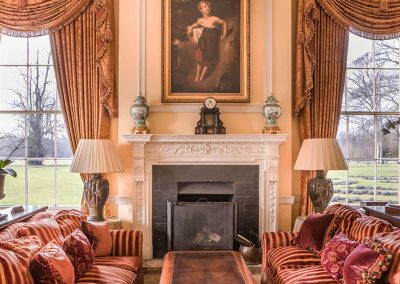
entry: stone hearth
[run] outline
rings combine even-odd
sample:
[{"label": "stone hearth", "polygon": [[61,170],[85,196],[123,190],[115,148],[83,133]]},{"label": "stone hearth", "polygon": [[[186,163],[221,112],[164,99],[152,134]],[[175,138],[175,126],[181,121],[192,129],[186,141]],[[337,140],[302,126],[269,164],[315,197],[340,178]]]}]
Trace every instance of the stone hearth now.
[{"label": "stone hearth", "polygon": [[153,193],[153,166],[162,165],[251,165],[258,166],[258,192],[259,196],[258,221],[258,232],[271,231],[277,231],[278,212],[279,182],[278,174],[279,170],[279,144],[287,140],[288,136],[283,134],[273,135],[160,135],[145,134],[147,135],[125,135],[124,137],[132,146],[133,175],[132,202],[132,212],[133,228],[143,232],[144,259],[149,259],[153,257],[153,210],[152,205]]}]

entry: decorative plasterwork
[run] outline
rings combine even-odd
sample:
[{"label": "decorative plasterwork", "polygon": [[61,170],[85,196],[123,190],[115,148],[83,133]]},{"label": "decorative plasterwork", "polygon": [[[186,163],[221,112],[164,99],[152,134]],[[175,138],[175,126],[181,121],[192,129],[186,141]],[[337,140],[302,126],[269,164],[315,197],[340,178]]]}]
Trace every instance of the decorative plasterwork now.
[{"label": "decorative plasterwork", "polygon": [[275,135],[263,135],[259,134],[251,135],[158,135],[146,134],[144,135],[125,135],[124,137],[132,146],[133,181],[132,196],[132,212],[133,228],[141,230],[144,236],[144,259],[152,258],[152,203],[151,198],[152,194],[152,165],[178,165],[186,164],[219,165],[228,164],[258,165],[260,181],[259,186],[259,201],[260,206],[259,211],[260,218],[259,223],[260,232],[267,231],[277,231],[279,196],[279,144],[287,140],[288,136],[283,134]]}]

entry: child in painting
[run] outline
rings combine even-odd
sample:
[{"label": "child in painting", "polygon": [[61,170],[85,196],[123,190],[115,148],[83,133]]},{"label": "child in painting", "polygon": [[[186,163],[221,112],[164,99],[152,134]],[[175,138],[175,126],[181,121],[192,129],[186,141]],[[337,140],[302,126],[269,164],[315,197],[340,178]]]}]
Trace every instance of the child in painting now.
[{"label": "child in painting", "polygon": [[[219,51],[220,41],[226,37],[227,29],[227,25],[225,21],[211,14],[211,2],[206,0],[198,2],[198,11],[204,16],[198,19],[197,22],[188,27],[187,33],[191,36],[193,36],[195,28],[195,34],[198,38],[198,44],[195,51],[195,59],[197,64],[196,69],[195,83],[202,82],[209,71],[210,66],[215,65],[219,56]],[[222,31],[220,34],[219,26],[222,26]]]}]

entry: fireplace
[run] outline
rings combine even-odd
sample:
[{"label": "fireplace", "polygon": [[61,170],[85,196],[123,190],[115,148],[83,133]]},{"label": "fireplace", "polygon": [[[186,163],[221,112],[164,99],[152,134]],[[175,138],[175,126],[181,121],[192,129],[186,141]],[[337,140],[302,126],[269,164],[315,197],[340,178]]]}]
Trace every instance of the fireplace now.
[{"label": "fireplace", "polygon": [[[237,203],[237,227],[238,233],[244,228],[245,232],[251,229],[258,232],[271,231],[276,231],[278,227],[278,219],[277,212],[279,201],[279,145],[288,139],[288,135],[283,134],[271,135],[252,134],[238,135],[234,134],[224,135],[180,135],[146,134],[144,135],[124,135],[125,139],[132,145],[132,187],[131,191],[132,209],[131,219],[133,229],[143,231],[143,258],[163,257],[162,251],[167,251],[167,210],[166,201],[176,202],[180,201],[191,202],[190,198],[195,198],[199,196],[189,197],[185,195],[185,182],[189,187],[198,186],[190,183],[205,182],[216,182],[226,190],[233,187],[235,192],[232,201]],[[180,166],[183,174],[189,166],[218,166],[222,167],[237,166],[253,166],[257,172],[256,181],[251,181],[258,187],[248,187],[244,181],[236,182],[232,179],[213,179],[217,171],[211,170],[206,178],[199,180],[175,180],[174,182],[162,179],[169,174],[167,173],[155,178],[155,172],[159,166]],[[223,192],[214,197],[216,202],[230,194]],[[253,192],[254,196],[248,196],[246,191]],[[256,211],[249,212],[252,208]],[[229,171],[225,176],[229,176]],[[178,189],[182,191],[178,194]],[[248,220],[252,220],[249,225]]]}]

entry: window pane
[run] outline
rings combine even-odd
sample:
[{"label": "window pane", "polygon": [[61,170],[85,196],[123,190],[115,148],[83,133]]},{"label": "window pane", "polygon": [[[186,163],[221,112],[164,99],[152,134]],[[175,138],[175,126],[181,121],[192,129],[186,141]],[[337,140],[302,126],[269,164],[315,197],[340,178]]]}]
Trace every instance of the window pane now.
[{"label": "window pane", "polygon": [[373,99],[374,83],[374,71],[371,69],[359,69],[355,70],[347,70],[347,86],[346,90],[347,102],[347,111],[373,111],[374,109]]},{"label": "window pane", "polygon": [[350,34],[350,38],[348,52],[348,64],[347,62],[348,67],[359,67],[363,68],[368,67],[373,67],[373,48],[372,41],[367,39],[362,38],[353,34]]},{"label": "window pane", "polygon": [[376,90],[376,103],[377,111],[399,111],[400,97],[399,90],[399,86],[400,82],[399,77],[400,73],[399,70],[377,70],[375,78]]},{"label": "window pane", "polygon": [[0,127],[0,157],[7,157],[13,149],[21,143],[19,150],[15,151],[12,157],[15,158],[25,158],[25,146],[24,121],[23,116],[19,115],[5,114],[0,114],[0,122],[1,120]]},{"label": "window pane", "polygon": [[17,177],[15,178],[7,176],[5,180],[4,191],[5,195],[4,199],[0,200],[0,205],[21,205],[25,204],[25,161],[14,161],[9,167],[17,172]]},{"label": "window pane", "polygon": [[82,195],[83,191],[83,183],[79,174],[75,173],[71,173],[70,170],[71,160],[59,160],[57,167],[57,206],[76,206],[81,204]]},{"label": "window pane", "polygon": [[49,205],[54,206],[55,196],[55,169],[53,160],[28,160],[28,188],[29,186],[28,195],[28,204]]},{"label": "window pane", "polygon": [[384,135],[382,128],[387,125],[390,121],[397,121],[399,118],[396,116],[378,116],[378,122],[377,141],[378,145],[377,146],[377,150],[378,158],[400,158],[399,151],[400,138],[399,131],[399,125],[397,125],[396,129],[392,130],[391,129],[391,133]]},{"label": "window pane", "polygon": [[2,34],[0,41],[0,65],[27,65],[27,38],[12,37]]},{"label": "window pane", "polygon": [[400,39],[391,39],[393,40],[376,41],[375,44],[375,58],[376,64],[375,66],[379,68],[398,68],[399,66],[400,52]]},{"label": "window pane", "polygon": [[399,201],[399,197],[400,183],[399,185],[400,168],[399,161],[379,161],[377,168],[377,192],[376,201],[386,201],[397,204]]},{"label": "window pane", "polygon": [[26,67],[8,67],[0,66],[0,110],[21,110],[26,109],[27,87],[27,71]]},{"label": "window pane", "polygon": [[28,158],[54,158],[54,144],[55,126],[54,115],[50,114],[32,113],[27,115],[27,123],[28,145]]},{"label": "window pane", "polygon": [[29,92],[26,110],[52,110],[56,109],[56,103],[55,99],[56,93],[56,81],[55,77],[54,68],[49,66],[45,67],[35,66],[37,67],[29,67]]},{"label": "window pane", "polygon": [[334,191],[334,195],[332,199],[331,198],[331,202],[346,202],[346,187],[347,171],[343,171],[331,170],[332,171],[328,171],[328,173],[327,177],[331,179],[333,183]]},{"label": "window pane", "polygon": [[349,116],[349,132],[348,136],[349,142],[349,151],[348,155],[350,159],[351,158],[373,159],[375,155],[374,142],[374,116],[363,115],[365,116]]},{"label": "window pane", "polygon": [[57,126],[58,124],[57,131],[57,157],[60,158],[72,158],[73,156],[69,140],[64,121],[63,115],[57,115]]},{"label": "window pane", "polygon": [[45,35],[47,36],[35,37],[29,38],[29,60],[30,64],[51,65],[53,64],[51,54],[51,50],[49,36]]},{"label": "window pane", "polygon": [[348,200],[349,203],[358,203],[361,201],[373,201],[375,178],[374,177],[374,161],[350,161],[349,164],[349,182],[348,191],[349,195]]},{"label": "window pane", "polygon": [[347,140],[346,129],[346,125],[347,117],[343,115],[342,115],[339,122],[339,126],[337,134],[337,139],[340,145],[342,150],[345,157],[347,157]]}]

